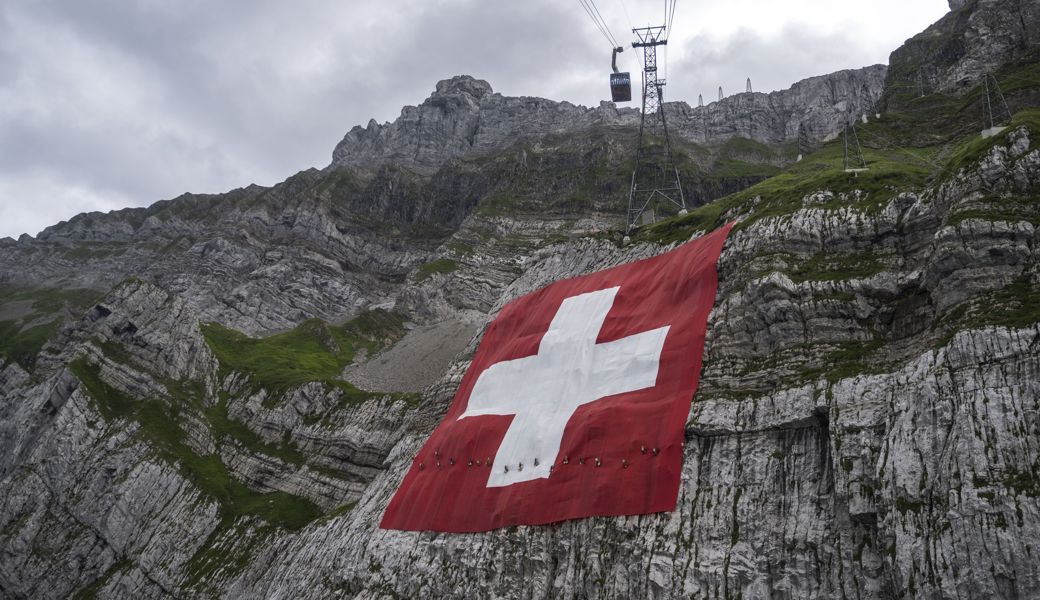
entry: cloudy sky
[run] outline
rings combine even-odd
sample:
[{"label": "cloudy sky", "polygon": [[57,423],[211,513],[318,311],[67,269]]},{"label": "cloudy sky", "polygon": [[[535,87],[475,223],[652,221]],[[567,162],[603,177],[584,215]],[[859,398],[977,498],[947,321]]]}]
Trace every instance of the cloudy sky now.
[{"label": "cloudy sky", "polygon": [[[81,212],[142,206],[186,192],[219,192],[254,183],[269,186],[300,170],[328,165],[333,146],[352,125],[395,119],[403,105],[421,103],[439,80],[464,72],[486,80],[505,95],[535,95],[592,106],[608,96],[609,45],[576,0],[228,0],[4,0],[0,5],[0,237],[31,233]],[[728,93],[742,91],[749,75],[757,92],[781,89],[802,78],[887,61],[889,52],[947,12],[947,0],[874,0],[870,3],[818,0],[678,0],[668,59],[668,99],[714,99],[721,84]],[[613,35],[623,42],[631,40],[630,29],[662,22],[662,0],[596,0]],[[635,71],[635,54],[629,47],[621,64]]]}]

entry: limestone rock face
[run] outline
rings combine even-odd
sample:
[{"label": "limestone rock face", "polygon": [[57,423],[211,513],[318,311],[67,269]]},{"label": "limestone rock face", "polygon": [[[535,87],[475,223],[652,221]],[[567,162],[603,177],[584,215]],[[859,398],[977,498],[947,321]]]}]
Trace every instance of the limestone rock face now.
[{"label": "limestone rock face", "polygon": [[692,108],[680,102],[668,106],[677,114],[669,123],[690,141],[705,144],[715,144],[737,136],[775,145],[795,143],[805,149],[836,136],[847,123],[869,113],[874,113],[882,91],[887,70],[882,64],[861,69],[841,71],[800,81],[787,90],[769,93],[741,93],[703,107]]},{"label": "limestone rock face", "polygon": [[[81,215],[32,237],[0,242],[0,596],[13,598],[173,598],[746,598],[1040,598],[1040,311],[1040,129],[1028,115],[987,141],[955,136],[927,149],[875,145],[876,169],[852,176],[837,167],[836,144],[754,190],[732,195],[787,164],[777,145],[818,144],[859,111],[872,112],[886,69],[872,67],[807,80],[776,94],[741,94],[702,108],[668,104],[694,205],[687,216],[643,228],[624,246],[619,226],[635,111],[604,104],[595,109],[496,94],[487,83],[463,76],[439,83],[430,99],[390,123],[350,131],[325,170],[306,170],[271,188],[254,186],[218,195],[188,195],[141,209]],[[718,261],[719,288],[708,326],[701,382],[688,417],[678,507],[673,513],[590,519],[461,535],[381,530],[379,519],[419,448],[442,419],[489,324],[508,302],[552,282],[656,255],[729,220],[737,222]],[[1031,5],[967,0],[935,29],[980,32],[990,23],[995,57],[1018,32],[1002,7],[1015,6],[1025,20]],[[954,81],[970,61],[973,49],[933,72]],[[884,117],[879,128],[931,121],[921,111]],[[47,341],[34,353],[18,353],[43,327]],[[394,324],[386,334],[373,315],[383,315]],[[269,337],[261,343],[225,329]]]},{"label": "limestone rock face", "polygon": [[[489,83],[463,75],[439,82],[433,94],[422,105],[405,107],[397,121],[380,125],[371,120],[365,128],[358,126],[349,131],[333,152],[332,165],[380,164],[387,161],[402,162],[426,169],[434,169],[452,157],[491,151],[519,138],[574,133],[596,126],[636,128],[639,122],[639,109],[616,107],[613,103],[602,102],[599,107],[589,108],[532,97],[506,97],[492,92]],[[798,142],[811,145],[834,135],[850,119],[872,111],[881,96],[886,67],[878,65],[807,79],[785,90],[768,94],[740,94],[703,107],[692,108],[685,102],[667,102],[666,109],[672,131],[692,143],[715,145],[737,136],[771,144]]]},{"label": "limestone rock face", "polygon": [[1035,54],[1040,47],[1040,6],[1034,0],[950,0],[951,12],[920,34],[913,37],[891,54],[887,85],[891,90],[910,89],[922,92],[964,93],[981,83],[984,76],[995,71],[1003,65]]},{"label": "limestone rock face", "polygon": [[[462,536],[378,530],[380,515],[422,442],[443,415],[487,324],[507,302],[550,282],[660,253],[670,246],[643,242],[625,248],[595,235],[560,239],[551,222],[475,212],[435,254],[456,261],[455,268],[392,286],[395,307],[426,323],[472,323],[478,332],[437,381],[417,395],[377,394],[349,400],[340,387],[315,382],[285,390],[257,388],[246,374],[222,369],[199,331],[200,314],[177,294],[143,281],[125,281],[62,331],[30,373],[14,363],[0,369],[0,543],[0,581],[9,596],[61,597],[93,586],[102,596],[357,597],[639,597],[738,596],[749,598],[1031,597],[1040,594],[1040,574],[1031,545],[1040,533],[1037,435],[1040,392],[1040,326],[1030,311],[1040,280],[1039,233],[1030,217],[1001,211],[1003,199],[1032,197],[1040,188],[1040,151],[1026,127],[1006,132],[985,154],[932,186],[875,197],[857,192],[838,199],[826,189],[807,195],[790,212],[756,218],[756,197],[718,217],[741,221],[719,259],[720,288],[710,323],[700,390],[689,416],[679,507],[675,512],[641,517],[600,518]],[[222,466],[241,498],[287,498],[325,514],[292,528],[265,511],[249,512],[200,479],[195,460]],[[176,410],[178,435],[167,440],[147,417],[155,410]]]}]

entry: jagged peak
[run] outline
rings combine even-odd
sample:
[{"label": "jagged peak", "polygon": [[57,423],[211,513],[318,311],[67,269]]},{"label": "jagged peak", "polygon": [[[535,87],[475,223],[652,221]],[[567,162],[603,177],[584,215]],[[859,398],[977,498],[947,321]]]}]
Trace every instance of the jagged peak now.
[{"label": "jagged peak", "polygon": [[[639,111],[634,108],[620,108],[606,101],[593,108],[536,97],[515,97],[494,93],[489,83],[468,75],[461,75],[438,81],[434,92],[418,106],[405,106],[395,121],[382,124],[370,119],[366,127],[354,126],[333,150],[332,165],[381,164],[387,161],[406,161],[413,168],[432,171],[449,159],[475,151],[487,151],[523,136],[535,136],[566,131],[572,133],[603,125],[638,127]],[[765,103],[779,97],[788,112],[778,115],[766,125],[761,117],[756,127],[739,130],[740,123],[751,123],[750,113],[760,109],[738,100],[724,101],[727,112],[712,115],[718,122],[710,123],[684,102],[670,102],[667,109],[676,113],[670,126],[677,136],[701,143],[721,142],[735,135],[756,136],[764,143],[818,141],[836,131],[849,114],[867,112],[880,96],[886,69],[883,64],[859,69],[847,70],[800,81],[787,90],[755,95]],[[820,82],[830,82],[826,90],[818,89]],[[788,126],[793,120],[801,123],[796,129]]]},{"label": "jagged peak", "polygon": [[446,79],[437,82],[435,89],[434,95],[466,94],[478,100],[493,93],[493,89],[487,81],[475,78],[465,74]]}]

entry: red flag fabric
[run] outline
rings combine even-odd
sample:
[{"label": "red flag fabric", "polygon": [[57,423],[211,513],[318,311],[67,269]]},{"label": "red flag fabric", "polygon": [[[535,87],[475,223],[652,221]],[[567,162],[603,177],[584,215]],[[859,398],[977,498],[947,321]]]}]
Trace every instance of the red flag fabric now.
[{"label": "red flag fabric", "polygon": [[474,532],[515,525],[533,525],[591,516],[643,514],[675,510],[680,480],[684,427],[699,378],[707,320],[717,289],[716,263],[732,224],[662,255],[572,279],[557,282],[506,305],[487,331],[444,419],[419,452],[385,512],[380,526],[387,529]]}]

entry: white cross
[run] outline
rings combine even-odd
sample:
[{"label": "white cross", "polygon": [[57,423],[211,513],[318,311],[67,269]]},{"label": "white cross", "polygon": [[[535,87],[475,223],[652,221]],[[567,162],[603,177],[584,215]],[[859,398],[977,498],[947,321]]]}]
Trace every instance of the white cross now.
[{"label": "white cross", "polygon": [[596,344],[596,338],[620,288],[615,287],[565,298],[540,342],[537,355],[495,363],[482,372],[472,390],[466,411],[457,419],[486,415],[515,415],[496,454],[487,487],[500,487],[541,478],[547,478],[559,452],[565,428],[575,411],[581,406],[608,396],[644,389],[656,385],[660,356],[669,327],[663,327],[602,344]]}]

